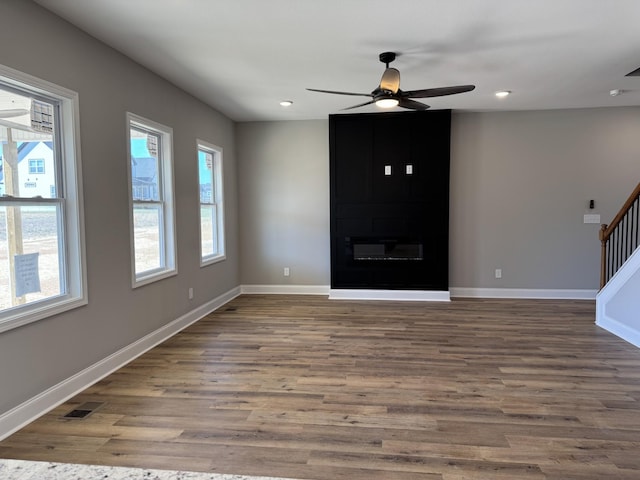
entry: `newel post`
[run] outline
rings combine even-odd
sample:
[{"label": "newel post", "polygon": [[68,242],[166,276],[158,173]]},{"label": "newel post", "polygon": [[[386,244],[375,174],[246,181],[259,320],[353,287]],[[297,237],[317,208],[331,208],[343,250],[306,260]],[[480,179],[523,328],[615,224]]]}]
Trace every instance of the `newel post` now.
[{"label": "newel post", "polygon": [[602,224],[599,232],[599,236],[601,243],[601,259],[600,282],[600,289],[602,289],[606,282],[606,246],[608,238],[604,237],[608,226],[606,224]]}]

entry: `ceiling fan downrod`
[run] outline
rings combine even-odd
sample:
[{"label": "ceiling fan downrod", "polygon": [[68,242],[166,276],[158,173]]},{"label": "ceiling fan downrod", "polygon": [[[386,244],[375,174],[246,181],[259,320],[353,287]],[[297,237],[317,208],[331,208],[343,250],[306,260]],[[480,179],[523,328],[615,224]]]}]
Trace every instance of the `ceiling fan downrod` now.
[{"label": "ceiling fan downrod", "polygon": [[396,53],[394,52],[384,52],[379,55],[379,60],[386,65],[386,68],[389,68],[389,64],[395,60],[396,58]]}]

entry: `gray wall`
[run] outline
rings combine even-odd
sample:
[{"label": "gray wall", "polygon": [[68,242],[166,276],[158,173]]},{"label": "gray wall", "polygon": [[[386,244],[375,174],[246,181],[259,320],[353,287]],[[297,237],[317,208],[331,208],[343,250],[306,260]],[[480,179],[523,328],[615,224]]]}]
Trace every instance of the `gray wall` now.
[{"label": "gray wall", "polygon": [[[600,243],[598,239],[599,225],[583,224],[583,215],[588,212],[588,201],[593,198],[603,223],[609,223],[640,180],[640,108],[609,108],[522,112],[456,114],[453,118],[451,186],[450,257],[450,286],[457,287],[556,289],[598,289],[599,283]],[[495,268],[503,269],[503,279],[495,279]]]},{"label": "gray wall", "polygon": [[[237,127],[237,147],[238,153],[241,255],[241,280],[243,284],[262,285],[328,285],[330,281],[329,246],[329,165],[328,122],[314,121],[240,123]],[[290,277],[283,277],[283,267],[290,267]]]},{"label": "gray wall", "polygon": [[[454,113],[452,123],[450,254],[450,287],[478,288],[569,289],[597,289],[599,280],[599,225],[583,223],[589,200],[593,198],[604,223],[609,222],[640,179],[640,108],[611,108],[499,113]],[[328,125],[326,121],[239,124],[238,129],[238,148],[241,231],[241,283],[246,284],[283,284],[282,267],[288,265],[293,268],[291,283],[329,285],[328,194]],[[503,269],[503,279],[495,279],[495,268]]]},{"label": "gray wall", "polygon": [[[3,0],[0,12],[4,25],[0,31],[0,63],[79,92],[81,143],[83,172],[89,305],[0,334],[0,414],[54,385],[173,320],[239,285],[237,205],[237,180],[235,160],[234,124],[214,110],[39,7],[27,1]],[[173,127],[178,259],[178,275],[132,291],[127,187],[126,110]],[[226,205],[227,261],[203,268],[199,266],[198,196],[196,154],[196,137],[223,147]],[[193,285],[196,297],[189,302],[187,292]]]}]

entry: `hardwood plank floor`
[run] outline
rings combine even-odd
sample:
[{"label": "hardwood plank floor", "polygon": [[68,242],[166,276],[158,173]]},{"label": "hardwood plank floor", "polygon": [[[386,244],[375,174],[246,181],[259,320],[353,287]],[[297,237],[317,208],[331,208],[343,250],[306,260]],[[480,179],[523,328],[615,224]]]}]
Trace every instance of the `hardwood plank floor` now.
[{"label": "hardwood plank floor", "polygon": [[[136,467],[179,469],[318,480],[471,480],[478,479],[587,480],[640,479],[640,350],[594,326],[594,302],[582,301],[456,299],[450,303],[415,303],[330,301],[323,297],[243,295],[0,443],[0,457]],[[106,402],[96,413],[81,421],[60,418],[83,402]]]}]

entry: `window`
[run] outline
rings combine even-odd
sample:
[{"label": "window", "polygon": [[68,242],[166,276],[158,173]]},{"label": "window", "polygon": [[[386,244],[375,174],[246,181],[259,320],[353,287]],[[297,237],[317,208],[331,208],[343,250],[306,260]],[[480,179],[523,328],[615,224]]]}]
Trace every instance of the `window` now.
[{"label": "window", "polygon": [[44,174],[45,172],[45,160],[43,159],[29,159],[28,164],[28,168],[29,174]]},{"label": "window", "polygon": [[132,284],[136,287],[176,274],[175,232],[173,188],[172,141],[172,129],[141,117],[128,113],[127,117],[128,127],[128,142],[130,163],[129,176],[131,235],[133,273]]},{"label": "window", "polygon": [[200,229],[201,265],[205,265],[225,259],[224,236],[224,228],[223,215],[224,217],[222,178],[222,149],[203,141],[198,141],[198,163],[200,210]]},{"label": "window", "polygon": [[[0,65],[0,140],[1,146],[0,195],[0,332],[87,304],[81,184],[81,169],[79,149],[77,94],[73,92]],[[38,173],[38,180],[28,176]]]}]

